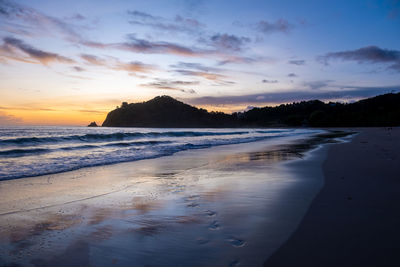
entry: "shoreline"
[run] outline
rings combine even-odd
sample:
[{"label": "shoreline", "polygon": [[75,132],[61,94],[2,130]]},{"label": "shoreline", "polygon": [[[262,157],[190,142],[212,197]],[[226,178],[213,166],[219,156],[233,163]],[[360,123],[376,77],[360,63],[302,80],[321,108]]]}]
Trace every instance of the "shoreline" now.
[{"label": "shoreline", "polygon": [[[244,266],[261,265],[266,247],[271,254],[284,242],[297,227],[312,200],[323,184],[321,164],[327,146],[318,147],[319,140],[286,137],[275,141],[264,141],[179,152],[174,155],[160,158],[84,169],[55,175],[4,181],[0,186],[0,192],[4,195],[0,207],[2,221],[0,247],[10,255],[0,255],[7,263],[50,265],[62,262],[66,265],[86,264],[102,265],[111,264],[112,257],[116,257],[119,265],[123,265],[132,260],[140,264],[164,265],[171,262],[179,264],[216,265],[240,264]],[[110,259],[93,253],[106,248],[104,252],[118,248],[124,251],[126,246],[136,248],[135,252],[113,254]],[[152,253],[142,251],[144,243]],[[164,250],[169,246],[174,253]],[[174,254],[178,251],[187,251],[183,253]],[[263,229],[267,224],[268,232]],[[77,259],[73,263],[71,257]]]},{"label": "shoreline", "polygon": [[286,242],[271,256],[264,262],[264,266],[396,266],[400,266],[399,249],[400,231],[398,227],[400,223],[400,182],[399,177],[400,171],[399,156],[400,146],[399,142],[400,128],[374,128],[358,128],[359,134],[353,138],[351,142],[330,146],[323,167],[325,185],[312,202],[309,209],[296,230]]}]

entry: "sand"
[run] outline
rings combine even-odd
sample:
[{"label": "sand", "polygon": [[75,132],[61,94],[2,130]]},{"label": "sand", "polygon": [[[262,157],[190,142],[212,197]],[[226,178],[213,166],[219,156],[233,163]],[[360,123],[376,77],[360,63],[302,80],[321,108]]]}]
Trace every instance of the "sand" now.
[{"label": "sand", "polygon": [[325,185],[313,201],[301,223],[295,232],[284,245],[265,262],[263,266],[400,266],[400,128],[379,128],[365,129],[355,129],[360,132],[351,142],[337,145],[330,146],[327,158],[323,165]]}]

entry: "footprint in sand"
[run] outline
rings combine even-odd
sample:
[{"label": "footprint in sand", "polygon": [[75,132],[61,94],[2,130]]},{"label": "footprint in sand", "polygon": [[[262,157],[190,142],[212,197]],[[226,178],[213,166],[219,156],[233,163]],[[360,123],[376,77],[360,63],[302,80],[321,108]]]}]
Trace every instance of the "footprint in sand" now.
[{"label": "footprint in sand", "polygon": [[218,213],[217,212],[209,210],[206,210],[205,212],[207,216],[213,217],[214,216]]},{"label": "footprint in sand", "polygon": [[233,237],[231,238],[230,238],[227,240],[229,244],[230,243],[232,246],[237,247],[242,247],[247,243],[243,240],[239,239]]},{"label": "footprint in sand", "polygon": [[200,205],[197,203],[190,203],[186,205],[188,206],[186,207],[196,207]]},{"label": "footprint in sand", "polygon": [[207,243],[211,240],[209,240],[201,237],[196,240],[197,244],[202,245]]},{"label": "footprint in sand", "polygon": [[211,230],[218,230],[220,227],[220,225],[218,221],[216,220],[214,220],[209,226],[208,228]]},{"label": "footprint in sand", "polygon": [[184,198],[186,201],[194,201],[199,199],[201,197],[198,195],[191,195]]}]

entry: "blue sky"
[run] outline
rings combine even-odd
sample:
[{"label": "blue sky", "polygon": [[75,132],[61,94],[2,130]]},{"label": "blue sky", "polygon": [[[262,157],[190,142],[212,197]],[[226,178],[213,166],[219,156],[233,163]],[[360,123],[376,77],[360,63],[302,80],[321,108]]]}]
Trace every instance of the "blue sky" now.
[{"label": "blue sky", "polygon": [[229,112],[240,111],[252,106],[263,106],[317,98],[326,101],[351,101],[384,93],[400,90],[400,0],[374,1],[199,1],[190,0],[154,1],[12,1],[0,0],[0,124],[53,124],[82,125],[92,120],[102,121],[110,110],[123,101],[134,102],[147,100],[158,95],[170,95],[186,102],[209,109]]}]

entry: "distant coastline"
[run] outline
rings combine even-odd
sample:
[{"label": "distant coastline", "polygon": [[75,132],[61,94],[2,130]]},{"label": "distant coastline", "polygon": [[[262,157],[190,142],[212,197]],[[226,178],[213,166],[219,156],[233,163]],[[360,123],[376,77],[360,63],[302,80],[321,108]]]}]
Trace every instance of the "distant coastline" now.
[{"label": "distant coastline", "polygon": [[346,104],[335,102],[325,103],[319,100],[313,100],[284,104],[274,107],[253,108],[247,111],[228,114],[221,112],[212,112],[186,104],[169,96],[159,96],[146,102],[138,103],[131,103],[123,102],[121,106],[109,112],[105,120],[102,124],[103,127],[146,127],[169,128],[213,128],[266,127],[367,127],[400,126],[400,93],[389,93]]}]

